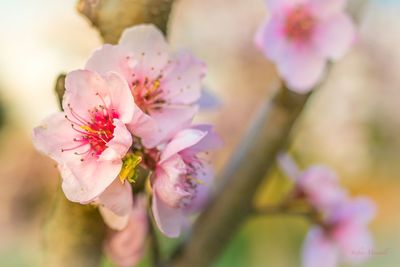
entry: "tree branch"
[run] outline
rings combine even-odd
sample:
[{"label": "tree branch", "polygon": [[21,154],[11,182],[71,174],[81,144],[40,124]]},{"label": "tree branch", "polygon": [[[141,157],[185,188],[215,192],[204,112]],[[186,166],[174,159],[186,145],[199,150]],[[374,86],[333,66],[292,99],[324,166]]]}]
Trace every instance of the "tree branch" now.
[{"label": "tree branch", "polygon": [[162,31],[166,34],[167,30],[169,16],[174,0],[79,0],[77,6],[78,11],[89,19],[93,25],[98,29],[105,43],[109,43],[113,44],[117,43],[121,34],[124,29],[133,25],[144,23],[150,23],[154,24]]},{"label": "tree branch", "polygon": [[70,267],[85,267],[98,266],[101,259],[102,242],[105,236],[105,226],[96,207],[88,206],[84,206],[76,203],[72,203],[63,196],[60,189],[56,196],[57,200],[54,204],[54,208],[49,220],[46,224],[44,239],[44,256],[45,266]]},{"label": "tree branch", "polygon": [[168,266],[179,267],[199,267],[210,266],[223,250],[231,238],[245,220],[251,214],[253,197],[260,184],[274,162],[277,154],[285,145],[293,125],[300,114],[309,96],[296,94],[283,87],[275,96],[272,101],[266,100],[261,109],[252,127],[245,137],[243,143],[236,149],[237,153],[230,162],[220,179],[222,183],[208,206],[198,219],[188,240],[177,252],[170,262]]}]

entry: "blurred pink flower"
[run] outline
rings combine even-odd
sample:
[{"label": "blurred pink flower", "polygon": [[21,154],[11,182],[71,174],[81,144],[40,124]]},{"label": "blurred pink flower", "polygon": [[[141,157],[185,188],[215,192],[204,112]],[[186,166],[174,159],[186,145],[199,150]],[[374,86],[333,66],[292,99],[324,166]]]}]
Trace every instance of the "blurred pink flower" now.
[{"label": "blurred pink flower", "polygon": [[123,33],[118,45],[105,45],[93,53],[86,65],[86,69],[93,70],[103,74],[109,71],[117,71],[126,78],[139,109],[135,112],[133,121],[129,128],[132,133],[142,139],[142,143],[148,148],[152,148],[171,137],[174,133],[184,125],[188,126],[198,109],[196,103],[201,95],[202,80],[205,75],[206,68],[204,64],[189,53],[183,52],[176,55],[171,55],[167,44],[162,33],[155,27],[151,25],[140,25],[126,29]]},{"label": "blurred pink flower", "polygon": [[347,201],[347,192],[344,188],[340,186],[336,173],[331,169],[325,166],[317,165],[312,166],[304,171],[299,171],[295,162],[287,155],[279,155],[278,161],[283,171],[292,179],[293,179],[296,185],[296,192],[305,197],[312,206],[323,212],[341,204],[343,202]]},{"label": "blurred pink flower", "polygon": [[212,167],[203,159],[199,157],[199,153],[216,148],[221,144],[219,137],[213,132],[211,126],[205,125],[201,125],[179,131],[165,147],[160,156],[153,181],[153,196],[152,209],[155,220],[160,230],[169,237],[178,237],[183,229],[189,225],[188,216],[200,210],[207,200],[209,189],[213,175]]},{"label": "blurred pink flower", "polygon": [[278,71],[287,84],[289,88],[298,93],[304,93],[310,91],[321,79],[324,75],[326,60],[337,60],[344,56],[352,44],[355,38],[355,33],[354,26],[349,16],[344,13],[346,0],[266,0],[270,14],[270,18],[261,26],[257,33],[255,38],[256,44],[266,57],[277,64]]},{"label": "blurred pink flower", "polygon": [[135,108],[135,104],[127,82],[119,74],[110,72],[102,76],[94,72],[86,70],[78,70],[68,74],[66,78],[66,89],[62,104],[65,112],[59,112],[45,119],[40,126],[36,127],[33,132],[33,142],[38,150],[48,155],[56,161],[62,177],[62,188],[67,198],[74,202],[87,203],[95,201],[119,216],[126,215],[132,202],[132,196],[129,184],[120,182],[117,178],[122,166],[122,159],[131,147],[132,141],[132,136],[125,125],[131,122]]},{"label": "blurred pink flower", "polygon": [[301,191],[306,197],[313,206],[322,210],[326,210],[331,208],[344,202],[347,198],[347,193],[345,189],[339,185],[338,179],[335,172],[326,166],[322,166],[314,165],[303,172],[298,179],[298,186]]},{"label": "blurred pink flower", "polygon": [[367,228],[368,224],[374,216],[375,212],[375,205],[369,199],[363,198],[356,198],[345,202],[332,209],[321,225],[311,229],[306,238],[303,249],[302,258],[303,262],[302,267],[336,267],[342,261],[352,264],[362,263],[369,258],[369,253],[373,248],[373,243],[372,238]]},{"label": "blurred pink flower", "polygon": [[146,206],[146,198],[143,196],[138,196],[135,200],[134,206],[130,206],[132,210],[126,227],[120,231],[111,231],[107,239],[106,239],[104,248],[107,256],[119,267],[131,267],[137,264],[143,256],[145,249],[145,243],[148,230],[148,224]]}]

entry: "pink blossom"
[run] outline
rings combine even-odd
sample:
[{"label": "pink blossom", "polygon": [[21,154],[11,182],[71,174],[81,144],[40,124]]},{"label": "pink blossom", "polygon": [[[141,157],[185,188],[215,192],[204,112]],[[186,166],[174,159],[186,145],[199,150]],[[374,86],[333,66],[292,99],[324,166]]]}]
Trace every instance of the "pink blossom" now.
[{"label": "pink blossom", "polygon": [[346,0],[266,0],[268,8],[270,12],[270,18],[261,26],[256,35],[256,44],[266,57],[277,64],[278,71],[289,87],[296,92],[303,93],[307,92],[319,82],[324,75],[325,70],[326,60],[337,60],[344,56],[354,41],[355,32],[353,24],[349,16],[344,13]]},{"label": "pink blossom", "polygon": [[213,175],[212,169],[206,161],[200,157],[199,153],[216,148],[222,143],[217,135],[213,133],[211,127],[206,125],[201,125],[182,130],[176,134],[168,144],[166,144],[160,156],[153,181],[153,196],[152,209],[155,220],[158,226],[163,233],[170,237],[178,237],[183,229],[189,225],[188,216],[199,211],[206,202],[209,192],[209,188]]},{"label": "pink blossom", "polygon": [[281,167],[288,176],[295,181],[297,192],[306,198],[309,203],[314,207],[323,212],[326,210],[338,205],[347,200],[347,193],[345,189],[340,186],[336,173],[328,167],[320,165],[314,165],[304,171],[299,171],[296,164],[288,155],[279,155],[278,161]]},{"label": "pink blossom", "polygon": [[130,207],[132,208],[127,226],[120,231],[111,231],[106,239],[104,248],[107,256],[119,267],[131,267],[137,264],[143,256],[145,249],[145,243],[148,230],[148,224],[146,208],[146,198],[143,196],[138,196],[135,200],[134,205]]},{"label": "pink blossom", "polygon": [[367,227],[374,216],[375,212],[375,205],[369,199],[363,198],[356,198],[343,203],[330,211],[328,215],[324,220],[322,224],[311,229],[307,236],[304,244],[302,257],[303,261],[302,267],[318,267],[322,266],[329,267],[336,267],[342,261],[352,264],[364,262],[369,256],[369,251],[373,249],[373,244],[372,239]]},{"label": "pink blossom", "polygon": [[315,165],[302,172],[298,180],[298,184],[299,188],[306,197],[311,204],[316,207],[322,210],[325,210],[339,204],[347,199],[347,193],[345,189],[341,187],[338,181],[338,178],[335,172],[326,166],[321,166]]},{"label": "pink blossom", "polygon": [[43,121],[40,126],[36,127],[33,132],[33,141],[38,150],[48,155],[56,161],[62,177],[62,188],[67,198],[74,202],[87,203],[95,201],[119,216],[127,215],[132,198],[129,184],[120,182],[117,178],[122,166],[122,159],[131,147],[132,137],[126,126],[131,121],[134,114],[134,101],[127,83],[119,74],[111,72],[101,76],[94,72],[86,70],[78,70],[68,74],[66,78],[66,89],[62,104],[64,111],[52,115]]},{"label": "pink blossom", "polygon": [[168,139],[179,129],[189,125],[198,108],[196,104],[200,97],[201,93],[202,79],[205,75],[205,65],[189,53],[183,52],[172,55],[162,33],[155,27],[151,25],[140,25],[126,29],[123,33],[118,45],[105,45],[93,53],[86,65],[86,69],[93,70],[100,73],[106,73],[110,71],[116,71],[125,77],[138,107],[135,112],[133,120],[129,127],[131,132],[142,139],[144,146],[151,148]]}]

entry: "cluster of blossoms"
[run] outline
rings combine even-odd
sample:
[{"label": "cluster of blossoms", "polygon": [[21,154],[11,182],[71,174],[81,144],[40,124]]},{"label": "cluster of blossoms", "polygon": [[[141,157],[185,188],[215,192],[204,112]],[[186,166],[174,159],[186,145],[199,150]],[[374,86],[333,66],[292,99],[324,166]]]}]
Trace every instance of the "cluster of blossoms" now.
[{"label": "cluster of blossoms", "polygon": [[337,176],[332,170],[327,167],[318,165],[312,166],[304,171],[299,171],[293,161],[288,156],[283,156],[278,159],[281,167],[289,177],[293,179],[295,183],[295,198],[304,200],[310,205],[317,215],[315,219],[316,224],[312,227],[307,236],[303,247],[302,258],[303,260],[302,267],[318,267],[322,266],[331,267],[338,267],[340,260],[350,264],[356,264],[364,262],[370,255],[366,252],[373,249],[373,241],[367,227],[369,223],[373,218],[375,214],[375,206],[373,202],[367,198],[363,197],[359,197],[351,198],[346,190],[339,185]]},{"label": "cluster of blossoms", "polygon": [[269,59],[277,65],[278,72],[285,81],[288,87],[294,91],[300,93],[304,93],[309,91],[324,77],[326,62],[328,60],[337,60],[344,56],[355,40],[355,32],[353,24],[349,16],[344,13],[344,10],[347,0],[266,0],[267,5],[270,15],[266,22],[261,26],[256,35],[255,40],[256,45],[265,55]]},{"label": "cluster of blossoms", "polygon": [[155,221],[162,233],[170,237],[177,237],[189,223],[188,216],[200,210],[207,198],[209,187],[213,177],[213,172],[207,161],[206,151],[220,147],[221,141],[209,125],[192,125],[192,119],[198,111],[198,104],[202,91],[202,80],[205,75],[205,65],[189,53],[170,54],[168,45],[160,31],[151,25],[140,25],[124,30],[118,45],[105,45],[93,53],[83,70],[71,71],[65,78],[65,92],[62,103],[63,111],[50,116],[34,129],[33,138],[36,148],[56,161],[62,177],[62,189],[69,200],[77,203],[98,205],[105,222],[114,230],[107,240],[105,248],[111,258],[121,266],[132,266],[142,255],[148,227],[147,206],[144,189],[133,195],[132,186],[137,180],[139,169],[149,172],[149,181],[152,197],[151,208]]}]

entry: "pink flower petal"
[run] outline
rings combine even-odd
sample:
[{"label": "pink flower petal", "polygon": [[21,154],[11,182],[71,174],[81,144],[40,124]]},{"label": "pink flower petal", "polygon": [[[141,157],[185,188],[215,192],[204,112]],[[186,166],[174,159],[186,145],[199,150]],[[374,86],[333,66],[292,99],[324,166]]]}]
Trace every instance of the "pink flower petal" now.
[{"label": "pink flower petal", "polygon": [[289,88],[298,93],[306,93],[310,91],[323,78],[325,69],[325,59],[316,52],[314,48],[310,47],[299,47],[298,48],[296,44],[292,44],[285,57],[281,59],[277,62],[279,71],[283,77],[287,84]]},{"label": "pink flower petal", "polygon": [[154,191],[152,203],[152,209],[154,218],[157,225],[162,233],[167,236],[171,238],[175,238],[179,236],[183,227],[187,226],[187,218],[183,213],[181,209],[173,208],[167,205],[162,201],[158,195],[157,189],[155,187]]},{"label": "pink flower petal", "polygon": [[295,161],[288,154],[282,153],[283,154],[279,154],[277,158],[277,162],[280,168],[288,178],[296,182],[297,183],[299,183],[299,178],[301,177],[301,173]]},{"label": "pink flower petal", "polygon": [[155,119],[144,113],[140,108],[136,107],[134,114],[134,116],[132,120],[127,126],[131,133],[136,136],[141,138],[142,144],[147,148],[152,148],[156,146],[160,143],[160,138],[161,133],[159,132],[159,128]]},{"label": "pink flower petal", "polygon": [[214,176],[214,172],[212,167],[208,163],[203,162],[203,167],[197,172],[195,176],[199,183],[196,188],[196,193],[188,206],[184,208],[185,213],[195,213],[201,211],[209,199],[210,193],[212,187],[212,183]]},{"label": "pink flower petal", "polygon": [[168,46],[161,31],[152,25],[140,25],[126,29],[122,34],[119,43],[123,48],[130,52],[130,56],[135,59],[137,63],[134,68],[134,72],[137,78],[144,78],[155,79],[159,75],[161,70],[166,66],[169,57]]},{"label": "pink flower petal", "polygon": [[200,99],[202,84],[202,80],[206,72],[206,68],[205,64],[197,59],[192,54],[185,52],[176,55],[172,62],[165,71],[161,82],[163,90],[165,92],[165,101],[176,104],[191,104]]},{"label": "pink flower petal", "polygon": [[106,161],[98,161],[94,158],[81,162],[77,156],[76,160],[72,160],[68,162],[59,164],[59,167],[63,181],[62,186],[64,193],[69,200],[75,202],[87,203],[91,201],[101,194],[117,177],[122,167],[122,160]]},{"label": "pink flower petal", "polygon": [[341,13],[344,9],[347,2],[347,0],[322,0],[324,1],[318,0],[309,0],[311,9],[313,12],[315,14],[321,18],[328,17],[335,14]]},{"label": "pink flower petal", "polygon": [[110,233],[105,242],[105,251],[107,256],[116,264],[120,267],[131,267],[136,265],[144,255],[145,251],[145,244],[148,231],[148,223],[146,211],[146,201],[145,197],[139,196],[136,200],[131,213],[128,224],[122,231],[114,231]]},{"label": "pink flower petal", "polygon": [[160,157],[160,163],[168,159],[172,156],[183,150],[192,146],[199,142],[200,140],[206,136],[207,132],[205,132],[195,129],[186,129],[181,131],[177,134],[174,137],[166,146],[163,151]]},{"label": "pink flower petal", "polygon": [[306,194],[309,199],[313,205],[323,210],[330,209],[346,201],[347,201],[347,193],[339,184],[338,179],[335,173],[328,167],[315,165],[311,167],[302,173],[299,179],[299,184],[301,188]]},{"label": "pink flower petal", "polygon": [[113,124],[115,125],[114,132],[114,137],[107,143],[107,147],[100,156],[99,159],[101,161],[110,160],[108,161],[117,160],[123,158],[126,154],[130,148],[132,144],[132,136],[124,124],[119,119],[114,119]]},{"label": "pink flower petal", "polygon": [[345,261],[352,264],[365,262],[370,256],[368,252],[369,250],[373,249],[373,243],[371,235],[368,230],[366,225],[361,225],[357,223],[353,222],[344,222],[339,225],[335,230],[333,234],[333,238],[340,248],[343,257]]},{"label": "pink flower petal", "polygon": [[110,108],[114,109],[118,114],[118,118],[124,123],[128,123],[132,120],[134,111],[136,106],[128,84],[124,78],[117,73],[113,72],[105,73],[105,81],[106,79],[108,93],[107,94],[110,98]]},{"label": "pink flower petal", "polygon": [[218,109],[221,105],[221,101],[219,97],[217,96],[212,92],[209,89],[203,88],[199,99],[197,102],[199,106],[201,111],[213,110]]},{"label": "pink flower petal", "polygon": [[60,112],[50,116],[41,122],[41,125],[37,127],[33,130],[33,143],[37,150],[41,151],[43,153],[49,155],[53,159],[59,162],[64,158],[70,156],[71,153],[66,152],[62,153],[62,148],[69,148],[77,146],[73,139],[73,138],[77,137],[76,131],[72,130],[71,123],[65,119],[65,114]]},{"label": "pink flower petal", "polygon": [[274,13],[279,12],[284,12],[288,9],[296,5],[305,3],[308,1],[306,0],[266,0],[267,6],[270,12]]},{"label": "pink flower petal", "polygon": [[113,212],[107,208],[105,207],[99,206],[99,211],[106,225],[111,229],[120,231],[124,229],[127,225],[129,221],[130,215],[129,213],[125,215],[121,216],[118,215]]},{"label": "pink flower petal", "polygon": [[101,47],[93,52],[86,64],[85,69],[97,72],[103,75],[109,72],[117,72],[125,77],[129,83],[132,78],[131,70],[134,65],[132,61],[129,57],[129,52],[119,46],[115,46],[108,44],[106,44]]},{"label": "pink flower petal", "polygon": [[167,106],[161,110],[157,111],[153,111],[150,115],[153,117],[157,124],[158,128],[157,132],[153,133],[155,135],[151,137],[156,141],[157,145],[164,141],[168,140],[175,134],[182,129],[189,126],[193,118],[198,112],[198,106],[183,106],[175,107],[171,106]]},{"label": "pink flower petal", "polygon": [[124,184],[117,178],[109,185],[99,197],[99,204],[103,206],[118,216],[122,216],[127,215],[130,213],[133,202],[132,189],[129,183],[125,181]]},{"label": "pink flower petal", "polygon": [[317,48],[322,55],[331,59],[337,60],[344,56],[348,51],[353,43],[355,39],[355,30],[354,25],[348,15],[342,14],[338,14],[328,18],[320,22],[316,28],[316,31],[314,39]]},{"label": "pink flower petal", "polygon": [[179,155],[174,155],[157,167],[155,175],[155,180],[153,184],[154,190],[157,190],[159,197],[167,204],[171,207],[178,207],[182,199],[190,195],[189,193],[183,190],[181,186],[177,186],[181,183],[182,176],[186,174],[186,166],[182,159]]},{"label": "pink flower petal", "polygon": [[192,146],[190,147],[190,151],[193,153],[201,152],[218,149],[219,148],[223,145],[223,142],[219,135],[214,132],[213,127],[212,125],[205,124],[201,124],[199,125],[195,125],[190,128],[193,129],[199,130],[203,132],[206,132],[206,135],[198,142]]},{"label": "pink flower petal", "polygon": [[376,211],[376,205],[369,199],[365,197],[358,197],[349,200],[338,208],[335,211],[333,215],[333,220],[338,221],[345,221],[349,220],[354,221],[360,224],[366,224],[370,222],[374,218]]},{"label": "pink flower petal", "polygon": [[106,102],[106,106],[110,104],[110,100],[106,93],[108,93],[106,81],[97,73],[86,70],[76,70],[78,71],[73,71],[67,74],[65,84],[66,89],[63,100],[63,108],[66,113],[71,119],[76,117],[71,113],[71,109],[73,109],[74,113],[87,120],[90,121],[90,116],[88,110],[91,110],[95,107],[99,107],[99,105],[103,105],[102,98]]},{"label": "pink flower petal", "polygon": [[302,267],[338,267],[338,251],[334,243],[329,240],[324,234],[321,228],[316,227],[310,230],[307,236],[303,246],[302,255]]},{"label": "pink flower petal", "polygon": [[269,20],[265,21],[262,25],[258,30],[255,37],[255,43],[258,48],[263,52],[266,57],[274,62],[285,56],[286,52],[288,48],[288,43],[284,35],[283,31],[284,25],[283,18],[279,16],[272,16]]}]

